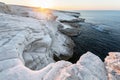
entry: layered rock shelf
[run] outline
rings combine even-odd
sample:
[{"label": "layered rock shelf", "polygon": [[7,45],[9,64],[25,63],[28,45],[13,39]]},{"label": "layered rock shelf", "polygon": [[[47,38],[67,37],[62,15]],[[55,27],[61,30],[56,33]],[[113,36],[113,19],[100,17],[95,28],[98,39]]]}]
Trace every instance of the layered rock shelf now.
[{"label": "layered rock shelf", "polygon": [[[80,25],[83,24],[90,25],[86,23],[85,24],[85,19],[78,18],[80,17],[80,13],[72,12],[61,11],[45,9],[37,8],[22,6],[13,5],[9,5],[2,3],[0,3],[0,80],[120,80],[120,67],[119,69],[120,63],[119,65],[120,60],[119,56],[120,53],[109,53],[109,56],[106,57],[104,63],[98,56],[91,52],[87,51],[83,55],[79,56],[74,54],[76,44],[74,39],[72,38],[71,40],[71,37],[75,37],[81,34],[81,30]],[[68,61],[75,56],[79,57],[79,59],[75,59],[75,60],[74,64]]]}]

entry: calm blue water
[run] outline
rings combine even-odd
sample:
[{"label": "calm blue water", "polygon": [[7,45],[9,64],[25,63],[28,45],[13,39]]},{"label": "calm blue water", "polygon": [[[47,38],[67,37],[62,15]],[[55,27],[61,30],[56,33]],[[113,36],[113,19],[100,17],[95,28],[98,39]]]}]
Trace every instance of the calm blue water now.
[{"label": "calm blue water", "polygon": [[114,27],[114,24],[120,25],[120,11],[78,11],[81,13],[81,17],[85,18],[86,20],[86,22],[90,22],[100,24],[102,24],[111,25],[109,26],[113,25]]},{"label": "calm blue water", "polygon": [[[72,59],[74,60],[76,59],[78,60],[82,53],[83,54],[88,51],[90,51],[97,55],[98,56],[99,56],[103,61],[106,56],[107,56],[108,52],[120,52],[120,11],[76,11],[81,13],[81,18],[85,18],[86,19],[86,23],[93,23],[89,25],[91,26],[84,26],[84,25],[80,27],[81,33],[76,37],[72,37],[72,39],[75,43],[75,46],[76,44],[74,51],[75,49],[74,53],[75,52]],[[82,24],[81,22],[80,24]]]},{"label": "calm blue water", "polygon": [[120,32],[120,11],[106,11],[108,10],[101,11],[93,10],[95,11],[91,10],[93,11],[78,11],[81,13],[81,17],[86,19],[86,22],[91,23],[93,23],[99,25],[104,25],[108,26],[112,29],[117,32]]}]

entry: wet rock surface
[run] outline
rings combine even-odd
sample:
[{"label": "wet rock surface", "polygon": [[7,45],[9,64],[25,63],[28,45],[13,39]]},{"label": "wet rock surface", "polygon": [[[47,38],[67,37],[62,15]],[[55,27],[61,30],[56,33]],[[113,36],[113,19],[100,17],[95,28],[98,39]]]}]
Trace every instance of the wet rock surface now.
[{"label": "wet rock surface", "polygon": [[85,22],[85,19],[81,18],[77,18],[79,19],[67,20],[59,20],[60,22],[65,23],[74,23]]}]

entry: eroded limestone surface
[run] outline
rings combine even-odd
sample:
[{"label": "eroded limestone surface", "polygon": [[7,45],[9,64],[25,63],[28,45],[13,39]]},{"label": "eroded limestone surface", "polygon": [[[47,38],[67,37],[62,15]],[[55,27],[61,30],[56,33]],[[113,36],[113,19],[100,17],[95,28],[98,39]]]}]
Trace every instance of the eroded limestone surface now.
[{"label": "eroded limestone surface", "polygon": [[[42,11],[37,8],[33,9],[32,7],[19,6],[11,5],[7,5],[3,3],[0,3],[0,80],[119,80],[119,53],[112,53],[107,57],[105,61],[105,66],[104,64],[99,57],[90,52],[88,52],[81,56],[81,58],[74,64],[63,60],[68,60],[73,54],[73,49],[74,45],[73,41],[69,37],[65,35],[58,31],[62,28],[61,27],[66,30],[68,28],[72,30],[73,29],[72,25],[69,25],[64,23],[60,23],[60,20],[70,21],[78,19],[80,14],[78,13],[59,11],[54,11],[50,10],[46,11],[48,13],[39,12]],[[77,24],[75,28],[77,28]],[[106,64],[106,69],[105,67]]]}]

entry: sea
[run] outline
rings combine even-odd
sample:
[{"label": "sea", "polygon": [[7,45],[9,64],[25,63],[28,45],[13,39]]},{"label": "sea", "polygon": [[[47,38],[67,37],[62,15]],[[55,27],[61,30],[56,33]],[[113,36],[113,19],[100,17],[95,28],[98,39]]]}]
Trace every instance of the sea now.
[{"label": "sea", "polygon": [[87,19],[85,21],[88,23],[92,23],[98,25],[102,26],[100,27],[105,26],[103,27],[107,26],[105,27],[112,29],[113,33],[117,35],[120,35],[120,10],[81,10],[76,12],[80,12],[81,16],[79,17]]},{"label": "sea", "polygon": [[109,52],[120,52],[120,11],[108,10],[90,10],[84,11],[86,10],[82,11],[84,10],[80,11],[82,10],[78,11],[75,11],[80,13],[80,18],[84,18],[85,19],[85,23],[92,24],[89,26],[80,26],[81,31],[80,35],[73,37],[72,38],[72,39],[74,42],[76,46],[75,45],[73,57],[69,60],[72,61],[73,61],[73,63],[77,61],[81,55],[87,52],[88,51],[89,51],[100,57],[102,61],[103,59],[103,62],[106,56],[107,56]]}]

